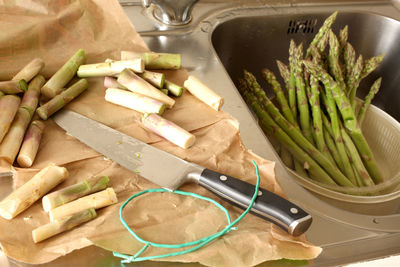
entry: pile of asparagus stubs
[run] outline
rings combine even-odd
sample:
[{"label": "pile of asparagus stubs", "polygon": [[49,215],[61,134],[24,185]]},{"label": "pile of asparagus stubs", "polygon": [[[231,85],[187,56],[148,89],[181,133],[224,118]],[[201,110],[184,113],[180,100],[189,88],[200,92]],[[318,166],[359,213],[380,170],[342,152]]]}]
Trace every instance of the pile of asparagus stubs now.
[{"label": "pile of asparagus stubs", "polygon": [[[54,113],[59,110],[87,89],[89,84],[86,79],[75,80],[74,78],[79,66],[86,62],[85,50],[79,49],[71,58],[66,61],[64,65],[47,80],[40,73],[45,65],[44,61],[40,58],[34,58],[25,66],[9,81],[0,81],[0,159],[12,164],[17,161],[20,167],[31,167],[34,161],[45,125],[43,121],[48,119]],[[38,107],[40,101],[40,107]]]},{"label": "pile of asparagus stubs", "polygon": [[356,187],[371,186],[382,182],[382,176],[369,146],[360,129],[367,109],[381,85],[381,78],[377,79],[372,85],[368,94],[360,106],[356,101],[356,94],[360,81],[376,69],[383,59],[384,55],[380,55],[366,60],[361,55],[357,56],[353,47],[348,41],[348,26],[344,27],[337,37],[330,27],[337,17],[337,11],[326,19],[304,54],[302,43],[297,45],[292,39],[290,43],[288,66],[277,59],[277,65],[285,84],[286,92],[282,88],[273,72],[267,69],[262,69],[262,76],[271,86],[275,94],[274,102],[268,98],[265,92],[250,72],[244,70],[244,77],[239,80],[239,90],[247,103],[257,115],[260,124],[264,131],[281,144],[280,155],[285,165],[293,169],[300,175],[311,179],[323,184],[345,187]]}]

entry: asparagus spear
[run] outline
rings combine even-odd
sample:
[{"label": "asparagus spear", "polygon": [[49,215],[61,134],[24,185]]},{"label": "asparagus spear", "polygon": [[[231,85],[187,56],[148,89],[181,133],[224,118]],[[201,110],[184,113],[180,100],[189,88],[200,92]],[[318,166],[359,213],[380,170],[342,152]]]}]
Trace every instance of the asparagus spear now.
[{"label": "asparagus spear", "polygon": [[0,91],[4,93],[5,94],[16,94],[25,92],[28,88],[28,85],[26,81],[22,79],[18,80],[2,81],[0,83]]},{"label": "asparagus spear", "polygon": [[348,36],[348,25],[344,25],[346,26],[340,30],[339,37],[339,42],[341,54],[342,54],[347,44]]},{"label": "asparagus spear", "polygon": [[40,91],[45,82],[45,78],[41,75],[37,75],[29,84],[28,89],[24,94],[20,106],[26,109],[30,112],[31,117],[32,117],[37,107],[39,101]]},{"label": "asparagus spear", "polygon": [[293,159],[289,151],[283,146],[282,145],[280,152],[280,156],[284,164],[289,168],[293,168]]},{"label": "asparagus spear", "polygon": [[365,116],[365,114],[372,101],[372,100],[379,90],[381,85],[381,82],[382,78],[380,77],[375,81],[371,87],[369,92],[365,98],[364,102],[359,111],[357,120],[358,120],[360,126],[361,126]]},{"label": "asparagus spear", "polygon": [[345,81],[348,91],[351,90],[351,86],[350,81],[352,73],[353,70],[355,66],[356,58],[354,47],[349,43],[348,42],[344,48],[343,55],[343,59],[345,67]]},{"label": "asparagus spear", "polygon": [[75,83],[65,90],[37,109],[37,113],[41,119],[46,120],[53,114],[62,108],[67,104],[70,102],[88,88],[88,81],[85,79],[80,79]]},{"label": "asparagus spear", "polygon": [[289,71],[290,71],[288,83],[288,101],[294,117],[296,121],[297,119],[297,113],[296,82],[296,78],[295,74],[296,68],[296,51],[297,47],[293,39],[291,39],[289,49]]},{"label": "asparagus spear", "polygon": [[281,87],[272,71],[268,69],[262,69],[262,74],[265,80],[270,84],[271,84],[272,88],[275,93],[278,102],[281,108],[282,113],[285,117],[290,123],[295,124],[295,120],[293,116],[292,112],[290,108],[285,95]]},{"label": "asparagus spear", "polygon": [[364,64],[362,55],[359,55],[353,69],[352,69],[350,78],[349,79],[349,86],[347,94],[351,105],[354,111],[355,109],[355,99],[357,88],[358,88],[361,74]]},{"label": "asparagus spear", "polygon": [[135,110],[142,113],[156,113],[160,115],[164,112],[166,108],[166,104],[159,101],[155,99],[143,95],[128,91],[116,88],[107,88],[105,96],[105,100],[112,103],[123,106],[127,108]]},{"label": "asparagus spear", "polygon": [[142,59],[144,60],[145,68],[148,69],[180,69],[181,65],[181,55],[179,54],[165,53],[160,53],[148,52],[142,54]]},{"label": "asparagus spear", "polygon": [[139,76],[154,86],[160,89],[164,87],[165,79],[165,74],[162,73],[145,70],[143,73],[138,74]]},{"label": "asparagus spear", "polygon": [[372,180],[361,159],[357,150],[352,140],[345,130],[341,126],[341,133],[345,144],[354,167],[354,173],[356,174],[355,178],[360,177],[362,182],[361,186],[367,186],[374,185],[374,181]]},{"label": "asparagus spear", "polygon": [[186,81],[184,83],[184,87],[193,95],[202,101],[216,110],[219,111],[222,106],[224,102],[223,98],[196,77],[191,75],[190,75]]},{"label": "asparagus spear", "polygon": [[32,237],[35,243],[37,243],[49,238],[60,233],[67,231],[83,223],[93,219],[97,216],[96,211],[92,208],[85,210],[72,214],[49,223],[41,226],[37,228],[32,231]]},{"label": "asparagus spear", "polygon": [[80,65],[84,64],[86,61],[86,55],[84,49],[79,49],[56,73],[49,79],[41,89],[41,93],[46,97],[50,99],[56,96],[59,91],[74,77]]},{"label": "asparagus spear", "polygon": [[336,36],[331,29],[330,31],[329,29],[329,58],[328,56],[330,70],[334,77],[336,81],[342,89],[342,90],[346,91],[346,87],[343,76],[342,71],[342,70],[339,63],[340,45],[338,40]]},{"label": "asparagus spear", "polygon": [[25,210],[29,207],[41,197],[64,180],[68,176],[68,172],[66,168],[57,166],[52,164],[41,170],[36,174],[27,182],[23,185],[14,191],[4,199],[0,203],[0,216],[8,220],[13,218]]},{"label": "asparagus spear", "polygon": [[247,74],[245,79],[248,85],[254,93],[262,102],[266,110],[274,120],[289,136],[317,162],[321,165],[330,176],[339,184],[343,186],[354,186],[332,163],[325,155],[315,148],[313,144],[306,139],[302,134],[302,133],[291,124],[281,115],[279,111],[270,100],[266,97],[260,97],[264,94],[260,93],[262,90],[256,81],[253,75],[253,80],[251,75]]},{"label": "asparagus spear", "polygon": [[36,58],[31,61],[13,77],[12,80],[20,80],[22,79],[28,82],[38,74],[43,68],[45,64],[43,60],[39,58]]},{"label": "asparagus spear", "polygon": [[17,112],[16,116],[2,142],[0,145],[0,158],[2,158],[12,165],[17,155],[23,140],[25,132],[29,124],[31,117],[29,111],[25,109],[20,107]]},{"label": "asparagus spear", "polygon": [[241,91],[242,94],[245,100],[251,107],[256,114],[260,121],[260,123],[264,130],[269,133],[286,147],[296,160],[297,160],[303,165],[309,165],[308,171],[319,181],[323,183],[335,185],[335,182],[313,159],[297,145],[297,143],[292,140],[281,127],[277,125],[268,112],[264,111],[260,104],[257,102],[257,98],[252,94],[247,91]]},{"label": "asparagus spear", "polygon": [[351,137],[359,152],[370,175],[376,184],[382,182],[382,177],[370,148],[362,133],[349,100],[341,89],[338,85],[321,67],[314,64],[308,61],[304,61],[306,68],[321,81],[325,85],[325,89],[332,92],[332,96],[334,99],[342,116],[344,125],[346,129]]},{"label": "asparagus spear", "polygon": [[116,61],[110,60],[106,62],[92,64],[80,65],[77,71],[77,76],[83,78],[87,77],[110,76],[114,76],[120,73],[127,68],[137,73],[143,73],[145,68],[144,61],[140,58],[135,58],[135,59],[120,61]]},{"label": "asparagus spear", "polygon": [[303,72],[301,62],[303,55],[303,47],[301,43],[297,48],[295,52],[295,58],[296,62],[295,67],[296,89],[297,102],[299,113],[300,127],[303,133],[307,140],[313,143],[313,138],[311,132],[309,108],[306,92],[306,86],[303,77]]},{"label": "asparagus spear", "polygon": [[132,71],[128,69],[124,69],[120,74],[117,80],[118,82],[129,90],[133,92],[148,96],[164,103],[170,108],[175,104],[175,100],[169,97],[153,86],[146,81],[141,78]]},{"label": "asparagus spear", "polygon": [[69,216],[75,213],[92,208],[94,209],[98,209],[117,203],[118,201],[115,191],[111,188],[106,189],[99,192],[82,197],[77,199],[73,201],[57,207],[49,211],[50,221],[58,220],[66,216]]},{"label": "asparagus spear", "polygon": [[170,81],[166,80],[164,82],[164,88],[168,90],[173,95],[178,97],[181,96],[184,90],[184,88],[183,87],[176,84]]},{"label": "asparagus spear", "polygon": [[[326,19],[316,35],[315,36],[310,45],[310,47],[313,46],[317,46],[320,41],[327,32],[328,32],[336,18],[338,13],[337,11],[332,14]],[[308,58],[311,54],[310,48],[308,48],[306,54],[306,58]]]},{"label": "asparagus spear", "polygon": [[6,95],[0,98],[0,144],[7,133],[11,125],[18,110],[21,101],[19,97],[14,95]]},{"label": "asparagus spear", "polygon": [[365,78],[367,76],[379,66],[383,60],[383,59],[385,55],[383,54],[378,56],[377,56],[369,59],[364,62],[364,67],[362,70],[360,78],[361,79]]},{"label": "asparagus spear", "polygon": [[17,157],[17,161],[20,167],[26,168],[31,167],[37,154],[45,124],[39,120],[34,120],[30,125],[25,135],[19,152]]},{"label": "asparagus spear", "polygon": [[145,127],[155,133],[163,137],[169,141],[181,147],[182,148],[186,149],[193,145],[196,139],[194,135],[170,121],[165,119],[159,115],[152,113],[154,114],[144,114],[142,118],[142,122]]},{"label": "asparagus spear", "polygon": [[57,207],[65,204],[87,195],[106,189],[108,185],[109,181],[109,176],[94,176],[89,178],[69,186],[59,190],[46,195],[42,199],[42,203],[43,209],[47,212]]}]

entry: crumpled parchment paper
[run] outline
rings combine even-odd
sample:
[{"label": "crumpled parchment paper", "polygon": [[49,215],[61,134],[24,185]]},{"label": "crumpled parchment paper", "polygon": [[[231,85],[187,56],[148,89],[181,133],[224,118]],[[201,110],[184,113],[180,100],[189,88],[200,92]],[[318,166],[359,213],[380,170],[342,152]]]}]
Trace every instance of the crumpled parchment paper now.
[{"label": "crumpled parchment paper", "polygon": [[[29,1],[4,1],[0,7],[0,80],[8,80],[33,58],[40,57],[47,63],[42,73],[48,78],[79,48],[85,49],[89,63],[101,62],[108,58],[119,59],[121,50],[140,52],[149,50],[129,21],[117,1],[101,0],[33,0]],[[74,229],[37,244],[32,241],[31,230],[49,221],[39,201],[11,221],[0,218],[0,244],[6,255],[19,261],[35,264],[50,262],[75,250],[94,245],[123,253],[134,254],[144,245],[136,241],[123,227],[118,218],[119,207],[128,197],[142,190],[158,187],[136,173],[127,170],[68,135],[50,119],[46,123],[46,127],[35,163],[31,168],[25,169],[14,166],[14,186],[19,187],[42,168],[51,163],[67,167],[71,175],[56,190],[96,174],[110,175],[110,184],[115,190],[119,200],[118,204],[99,210],[97,218]],[[67,107],[186,160],[196,163],[208,168],[234,176],[255,184],[256,177],[252,159],[260,168],[261,186],[280,195],[285,196],[275,178],[273,162],[262,158],[245,149],[240,139],[238,122],[227,113],[215,111],[187,92],[177,99],[174,107],[162,115],[194,134],[197,139],[193,147],[184,150],[145,130],[138,122],[140,113],[108,103],[104,99],[103,78],[89,78],[90,88]],[[237,230],[233,230],[209,245],[193,253],[159,260],[165,261],[196,262],[211,266],[252,266],[268,260],[285,259],[315,259],[322,249],[309,243],[304,236],[292,237],[278,227],[255,216],[248,214],[237,226]],[[224,228],[227,222],[224,214],[214,205],[198,199],[167,193],[154,193],[140,197],[127,206],[124,213],[126,220],[142,238],[161,243],[179,243],[191,241],[211,234]],[[226,203],[198,185],[189,184],[182,186],[181,190],[194,192],[215,199],[227,208],[233,220],[243,211]],[[182,85],[187,76],[186,70],[165,71],[168,79]],[[142,256],[166,253],[161,249],[149,248]],[[163,168],[167,171],[172,166],[160,166],[154,161],[154,168]],[[11,168],[2,162],[5,169]]]}]

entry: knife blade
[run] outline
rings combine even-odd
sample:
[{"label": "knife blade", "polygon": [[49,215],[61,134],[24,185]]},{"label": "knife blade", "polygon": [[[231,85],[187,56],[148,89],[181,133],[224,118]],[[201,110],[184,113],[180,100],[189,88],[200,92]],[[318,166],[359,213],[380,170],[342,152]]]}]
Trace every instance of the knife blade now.
[{"label": "knife blade", "polygon": [[[243,209],[247,208],[254,193],[255,186],[233,177],[207,169],[196,164],[188,162],[109,127],[72,111],[62,110],[53,117],[54,121],[69,134],[75,137],[85,144],[124,167],[139,174],[150,181],[172,191],[178,188],[183,184],[189,182],[194,182],[204,187],[213,193],[231,203]],[[305,232],[311,224],[313,217],[293,203],[267,190],[260,188],[255,202],[251,210],[252,213],[277,225],[292,235],[297,236]]]}]

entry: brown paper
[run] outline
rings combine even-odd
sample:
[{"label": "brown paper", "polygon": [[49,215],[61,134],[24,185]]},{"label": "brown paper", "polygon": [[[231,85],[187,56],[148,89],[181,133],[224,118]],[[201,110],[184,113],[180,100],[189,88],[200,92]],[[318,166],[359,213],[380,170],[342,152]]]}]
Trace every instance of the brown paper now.
[{"label": "brown paper", "polygon": [[[88,56],[88,63],[96,63],[108,58],[119,59],[120,50],[128,50],[138,52],[146,51],[147,47],[130,23],[117,1],[101,0],[43,1],[10,1],[0,7],[0,80],[8,80],[33,58],[40,57],[47,63],[42,73],[48,78],[79,48],[84,48]],[[99,210],[97,218],[76,228],[37,244],[32,243],[31,231],[49,220],[39,201],[11,221],[0,218],[0,243],[6,255],[19,261],[36,264],[50,262],[75,250],[94,245],[123,253],[134,254],[144,245],[136,241],[123,227],[118,218],[119,207],[128,197],[142,190],[157,187],[135,173],[121,167],[68,135],[52,121],[48,119],[36,161],[32,168],[24,169],[15,166],[14,183],[17,188],[51,162],[65,167],[71,172],[66,181],[56,188],[61,188],[96,174],[110,175],[110,184],[117,194],[120,203]],[[163,116],[193,133],[197,139],[193,147],[184,150],[143,129],[138,122],[140,113],[108,103],[104,99],[103,78],[90,78],[90,88],[67,107],[184,159],[247,181],[254,184],[256,180],[255,171],[251,161],[255,160],[260,169],[261,186],[283,196],[274,174],[274,163],[259,157],[244,148],[241,141],[237,121],[224,112],[217,112],[186,92],[177,99],[174,108],[166,111]],[[247,215],[232,231],[200,250],[186,255],[162,259],[164,261],[195,262],[212,266],[252,266],[268,260],[286,259],[314,259],[322,250],[307,242],[304,236],[292,237],[278,227],[253,215]],[[224,214],[212,204],[198,199],[166,193],[154,193],[140,197],[127,206],[124,215],[126,220],[142,238],[158,243],[181,243],[195,240],[223,229],[227,222]],[[180,189],[213,198],[227,208],[233,221],[241,214],[242,210],[233,207],[197,185],[185,185]],[[187,76],[186,70],[166,71],[167,78],[181,85]],[[149,248],[143,256],[167,253],[162,249]],[[154,168],[166,168],[159,166],[154,162]]]}]

